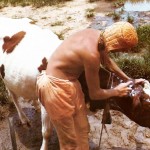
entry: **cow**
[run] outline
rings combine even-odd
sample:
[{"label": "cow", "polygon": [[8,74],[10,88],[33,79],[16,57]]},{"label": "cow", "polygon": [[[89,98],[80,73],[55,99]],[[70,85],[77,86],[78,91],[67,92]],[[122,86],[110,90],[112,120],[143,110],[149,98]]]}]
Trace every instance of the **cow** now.
[{"label": "cow", "polygon": [[[43,29],[34,24],[31,19],[25,18],[18,19],[4,18],[0,18],[0,48],[1,46],[0,55],[0,68],[1,78],[2,78],[11,98],[12,98],[18,112],[18,114],[22,124],[29,124],[30,122],[21,108],[19,104],[20,97],[26,100],[32,100],[33,105],[38,109],[39,105],[41,109],[42,129],[42,133],[43,139],[42,143],[41,150],[48,150],[48,140],[52,132],[52,125],[49,117],[46,111],[43,106],[39,103],[37,94],[36,89],[36,81],[37,77],[42,71],[46,69],[48,59],[54,51],[62,42],[58,37],[58,36],[48,29]],[[111,101],[115,101],[118,105],[115,107],[110,107],[116,109],[120,108],[119,111],[123,110],[122,112],[128,116],[128,117],[142,126],[150,127],[150,121],[149,115],[150,117],[149,104],[150,106],[149,100],[149,96],[150,95],[146,94],[147,98],[142,97],[145,92],[141,86],[141,95],[137,98],[142,98],[142,100],[138,100],[140,107],[135,106],[135,110],[131,109],[133,108],[132,99],[134,98],[130,96],[125,98],[112,98]],[[85,77],[83,72],[79,79],[83,89],[85,95],[85,99],[91,102],[90,105],[91,105],[90,109],[92,110],[99,109],[103,109],[105,106],[105,101],[99,101],[98,103],[90,99],[88,93],[88,89],[86,83]],[[108,83],[104,82],[108,80],[109,73],[103,70],[104,71],[100,71],[101,77],[105,77],[105,79],[101,79],[101,84],[103,83],[102,87]],[[139,117],[138,117],[139,112],[146,116],[148,120],[146,121]],[[97,105],[99,107],[94,107],[93,103]],[[138,113],[132,114],[133,111]],[[143,110],[139,111],[136,110]]]}]

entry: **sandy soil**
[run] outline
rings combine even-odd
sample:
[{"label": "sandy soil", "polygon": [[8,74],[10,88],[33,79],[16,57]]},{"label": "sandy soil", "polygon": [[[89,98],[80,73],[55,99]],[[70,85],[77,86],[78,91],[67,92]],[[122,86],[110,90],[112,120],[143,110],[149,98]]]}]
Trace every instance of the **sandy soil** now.
[{"label": "sandy soil", "polygon": [[73,1],[69,1],[63,4],[62,4],[55,6],[38,8],[34,8],[30,6],[26,7],[7,7],[0,10],[0,16],[5,16],[13,18],[18,18],[27,17],[32,19],[40,26],[44,28],[49,28],[54,31],[54,32],[59,34],[62,33],[64,37],[68,37],[73,32],[86,28],[90,25],[93,18],[88,18],[87,19],[86,14],[89,9],[94,9],[94,14],[102,16],[106,13],[112,10],[111,5],[112,4],[104,1],[99,2],[99,1],[92,3],[88,3],[87,0],[75,0]]},{"label": "sandy soil", "polygon": [[[106,14],[114,11],[110,2],[100,1],[89,3],[85,0],[73,0],[60,5],[48,7],[36,8],[30,6],[24,7],[7,7],[0,10],[0,16],[6,17],[17,18],[27,17],[33,19],[37,24],[43,28],[49,28],[61,37],[66,38],[73,33],[79,30],[84,29],[90,27],[101,29],[107,26],[113,22],[112,18],[106,16]],[[121,113],[112,110],[113,123],[107,126],[109,133],[109,137],[104,131],[102,142],[102,150],[112,149],[117,150],[126,150],[137,149],[141,150],[143,149],[147,150],[150,149],[150,133],[149,129],[141,127],[134,123]],[[41,134],[41,129],[40,114],[36,112],[32,107],[27,107],[24,104],[24,110],[31,121],[32,127],[28,129],[18,125],[19,120],[16,111],[10,113],[10,117],[12,117],[17,141],[17,150],[39,150],[41,143],[42,139]],[[88,116],[91,127],[91,131],[89,135],[90,139],[90,149],[94,150],[98,144],[99,140],[99,136],[101,125],[101,117],[102,111],[99,111],[97,114]],[[0,122],[0,150],[10,150],[12,149],[9,131],[8,120],[4,120]],[[59,150],[59,146],[57,136],[54,130],[52,137],[49,142],[49,150]],[[146,13],[142,13],[136,18],[138,19],[146,17],[142,23],[149,22],[149,18],[150,12]],[[87,16],[87,12],[93,9],[94,17],[89,18],[85,16]],[[138,15],[134,12],[135,17]],[[123,15],[122,19],[126,18]]]}]

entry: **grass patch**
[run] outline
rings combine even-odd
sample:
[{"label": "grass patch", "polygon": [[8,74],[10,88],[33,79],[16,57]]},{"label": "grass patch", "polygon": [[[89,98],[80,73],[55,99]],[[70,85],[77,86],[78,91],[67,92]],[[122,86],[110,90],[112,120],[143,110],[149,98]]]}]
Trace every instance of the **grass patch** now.
[{"label": "grass patch", "polygon": [[51,26],[62,26],[63,24],[63,22],[61,21],[57,21],[53,23],[52,22]]},{"label": "grass patch", "polygon": [[150,61],[148,57],[150,57],[150,54],[145,54],[142,56],[134,54],[120,54],[120,55],[114,58],[113,58],[119,66],[129,77],[136,78],[144,78],[150,81]]},{"label": "grass patch", "polygon": [[106,15],[113,18],[113,20],[119,20],[121,16],[121,12],[117,12],[116,11],[109,13]]},{"label": "grass patch", "polygon": [[128,13],[127,20],[128,22],[132,24],[134,21],[134,17],[129,15]]},{"label": "grass patch", "polygon": [[118,0],[114,2],[113,2],[112,6],[113,4],[113,7],[118,8],[122,6],[124,6],[125,0]]},{"label": "grass patch", "polygon": [[95,13],[94,15],[94,9],[87,9],[86,12],[86,17],[89,18],[94,17]]},{"label": "grass patch", "polygon": [[139,40],[137,47],[136,46],[137,51],[142,51],[140,50],[147,49],[145,50],[150,51],[150,24],[142,26],[140,26],[137,28],[137,32]]},{"label": "grass patch", "polygon": [[0,2],[0,6],[4,6],[3,7],[11,5],[12,6],[22,6],[22,7],[30,5],[37,7],[48,6],[55,5],[66,2],[67,1],[72,1],[70,0],[1,0]]},{"label": "grass patch", "polygon": [[58,37],[60,40],[64,40],[64,32],[58,32],[60,33],[55,33]]}]

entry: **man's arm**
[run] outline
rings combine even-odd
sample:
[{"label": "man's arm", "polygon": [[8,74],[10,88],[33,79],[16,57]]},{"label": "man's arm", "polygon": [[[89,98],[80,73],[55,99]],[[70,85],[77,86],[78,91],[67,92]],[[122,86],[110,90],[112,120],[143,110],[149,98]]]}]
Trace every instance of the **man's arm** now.
[{"label": "man's arm", "polygon": [[111,58],[109,58],[109,62],[107,67],[110,68],[111,72],[112,71],[117,75],[124,81],[126,82],[127,81],[132,79],[126,75],[117,65]]},{"label": "man's arm", "polygon": [[91,99],[96,100],[105,99],[115,96],[121,96],[119,97],[127,95],[128,93],[128,92],[132,89],[128,87],[129,83],[130,85],[131,83],[132,82],[122,83],[116,87],[112,89],[101,89],[100,86],[100,81],[99,72],[100,66],[100,62],[99,58],[95,57],[97,56],[93,56],[85,60],[84,61],[84,65],[86,80],[88,86],[89,94],[91,98]]},{"label": "man's arm", "polygon": [[137,79],[133,79],[127,76],[117,65],[111,58],[109,58],[110,62],[110,63],[107,64],[110,66],[108,66],[111,70],[112,71],[122,79],[126,82],[129,81],[134,81],[135,84],[142,83],[146,82],[146,80],[142,78]]}]

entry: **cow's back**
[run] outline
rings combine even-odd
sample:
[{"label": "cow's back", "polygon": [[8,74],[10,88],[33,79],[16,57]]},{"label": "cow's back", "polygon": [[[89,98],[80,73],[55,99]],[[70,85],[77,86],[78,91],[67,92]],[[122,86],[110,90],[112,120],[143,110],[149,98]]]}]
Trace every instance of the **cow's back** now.
[{"label": "cow's back", "polygon": [[[53,52],[56,48],[61,42],[58,38],[54,33],[47,29],[42,29],[35,25],[30,24],[28,20],[27,19],[20,21],[22,20],[8,19],[5,24],[3,21],[3,26],[4,30],[0,29],[3,32],[0,41],[1,46],[0,59],[1,73],[7,88],[19,96],[23,97],[27,99],[35,99],[36,82],[36,78],[39,73],[41,68],[39,68],[42,64],[44,59],[48,59]],[[8,47],[7,45],[4,51],[4,40],[3,38],[7,36],[11,37],[16,34],[22,32],[23,36],[21,40],[13,49],[13,51],[11,48],[11,52],[7,51]],[[8,29],[9,26],[9,32],[6,28]],[[1,18],[0,21],[1,23]],[[12,24],[12,29],[11,27]]]}]

